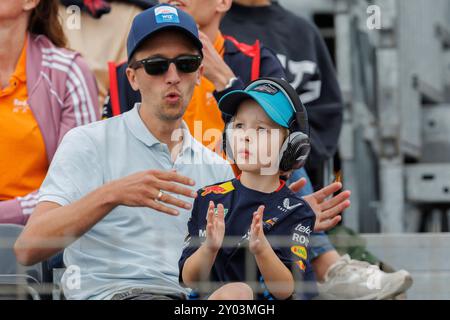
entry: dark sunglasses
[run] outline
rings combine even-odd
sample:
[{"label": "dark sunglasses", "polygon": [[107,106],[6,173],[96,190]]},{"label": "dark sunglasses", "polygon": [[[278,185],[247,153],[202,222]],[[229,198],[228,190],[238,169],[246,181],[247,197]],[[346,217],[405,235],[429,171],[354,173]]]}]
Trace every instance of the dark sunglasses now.
[{"label": "dark sunglasses", "polygon": [[171,63],[174,63],[178,71],[185,73],[191,73],[197,71],[200,66],[203,58],[199,55],[181,55],[177,57],[172,59],[160,57],[156,57],[143,59],[130,64],[130,68],[137,69],[143,66],[147,74],[152,75],[160,75],[164,74],[168,70]]}]

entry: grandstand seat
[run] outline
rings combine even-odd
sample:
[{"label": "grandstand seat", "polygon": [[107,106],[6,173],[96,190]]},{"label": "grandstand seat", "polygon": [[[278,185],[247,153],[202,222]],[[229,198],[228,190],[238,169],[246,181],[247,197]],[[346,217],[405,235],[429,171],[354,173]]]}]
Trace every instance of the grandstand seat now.
[{"label": "grandstand seat", "polygon": [[15,241],[23,230],[23,226],[12,224],[0,224],[0,299],[27,299],[40,300],[41,298],[38,290],[43,281],[43,264],[41,263],[26,267],[19,264],[17,260],[13,249]]}]

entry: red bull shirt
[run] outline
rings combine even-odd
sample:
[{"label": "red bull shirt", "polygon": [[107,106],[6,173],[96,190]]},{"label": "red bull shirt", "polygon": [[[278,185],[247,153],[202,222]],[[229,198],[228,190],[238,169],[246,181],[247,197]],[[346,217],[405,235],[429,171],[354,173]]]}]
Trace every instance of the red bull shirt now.
[{"label": "red bull shirt", "polygon": [[[260,205],[264,205],[263,226],[265,234],[274,251],[285,266],[292,271],[295,281],[302,282],[308,261],[308,255],[307,250],[311,233],[315,222],[315,214],[306,202],[287,187],[284,182],[280,180],[280,187],[272,193],[265,193],[250,189],[244,186],[238,178],[200,189],[194,204],[191,217],[187,224],[189,233],[186,238],[182,255],[179,262],[180,272],[180,282],[182,282],[182,270],[185,262],[199,247],[206,237],[206,220],[209,202],[210,200],[214,201],[216,208],[219,203],[223,204],[225,211],[225,233],[224,244],[218,253],[210,274],[210,280],[218,285],[222,285],[229,282],[239,282],[258,281],[261,290],[255,296],[259,299],[274,299],[265,286],[264,280],[253,259],[246,259],[246,255],[251,253],[247,250],[249,241],[249,231],[254,213]],[[253,274],[246,274],[246,270],[254,270]],[[206,294],[209,292],[199,292],[199,294]],[[252,266],[245,264],[252,262]],[[300,298],[296,294],[293,298]]]}]

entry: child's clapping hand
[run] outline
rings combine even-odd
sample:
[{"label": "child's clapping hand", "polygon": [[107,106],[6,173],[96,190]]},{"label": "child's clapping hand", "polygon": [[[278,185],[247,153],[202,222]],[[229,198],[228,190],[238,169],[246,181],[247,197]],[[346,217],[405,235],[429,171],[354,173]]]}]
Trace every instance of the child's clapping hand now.
[{"label": "child's clapping hand", "polygon": [[264,234],[262,219],[263,221],[264,206],[262,205],[258,207],[257,211],[253,213],[253,218],[250,230],[250,240],[249,247],[251,254],[258,255],[266,249],[271,247],[267,239]]},{"label": "child's clapping hand", "polygon": [[218,204],[217,211],[213,201],[210,201],[209,204],[207,216],[206,238],[205,245],[211,252],[215,253],[221,248],[224,236],[225,231],[224,214],[224,208],[222,204]]}]

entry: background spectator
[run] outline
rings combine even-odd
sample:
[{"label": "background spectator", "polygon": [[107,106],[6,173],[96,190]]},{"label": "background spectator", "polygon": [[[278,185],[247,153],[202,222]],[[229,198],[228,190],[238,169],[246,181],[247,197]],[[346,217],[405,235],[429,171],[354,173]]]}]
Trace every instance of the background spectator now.
[{"label": "background spectator", "polygon": [[58,0],[24,1],[8,0],[2,2],[0,9],[0,77],[1,81],[0,98],[0,121],[2,130],[0,130],[0,223],[8,223],[25,224],[37,203],[37,192],[47,172],[50,163],[61,140],[67,131],[74,127],[94,121],[99,117],[95,79],[79,54],[65,49],[66,40],[57,16],[58,10]]},{"label": "background spectator", "polygon": [[[90,68],[94,73],[96,78],[99,91],[99,105],[102,106],[109,88],[109,83],[108,62],[120,63],[126,60],[126,39],[133,19],[139,12],[152,6],[157,2],[152,0],[130,1],[105,1],[99,0],[93,1],[71,0],[61,0],[59,11],[63,23],[62,25],[68,41],[68,47],[81,53],[86,60]],[[79,6],[81,15],[74,19],[74,16],[77,12],[72,11],[70,6]],[[79,27],[75,24],[70,22],[79,22]]]}]

